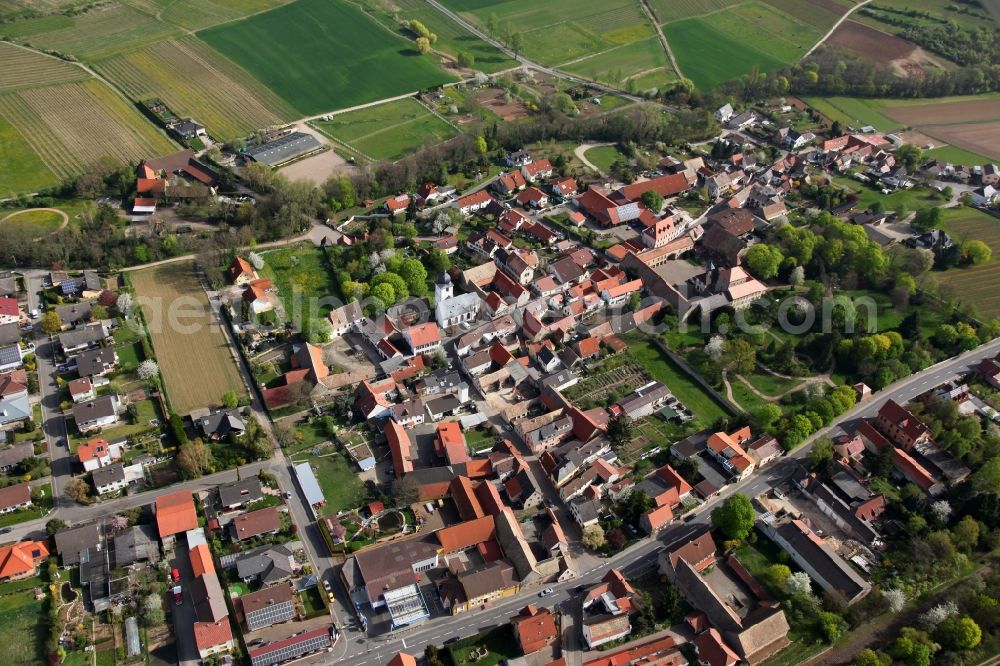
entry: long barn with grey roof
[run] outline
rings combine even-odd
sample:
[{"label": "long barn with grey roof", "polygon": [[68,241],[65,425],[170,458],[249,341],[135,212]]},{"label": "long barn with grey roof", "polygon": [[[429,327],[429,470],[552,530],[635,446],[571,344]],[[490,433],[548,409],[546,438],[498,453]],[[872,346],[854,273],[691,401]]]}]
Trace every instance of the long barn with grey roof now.
[{"label": "long barn with grey roof", "polygon": [[312,152],[322,149],[322,145],[312,135],[301,132],[294,132],[259,146],[248,149],[247,155],[256,162],[270,166],[276,166]]}]

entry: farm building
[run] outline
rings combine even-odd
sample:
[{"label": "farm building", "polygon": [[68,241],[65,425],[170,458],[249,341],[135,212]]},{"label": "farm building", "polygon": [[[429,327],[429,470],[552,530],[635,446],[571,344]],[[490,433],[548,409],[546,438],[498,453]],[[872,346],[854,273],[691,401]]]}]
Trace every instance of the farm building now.
[{"label": "farm building", "polygon": [[270,166],[277,166],[307,154],[321,150],[322,146],[313,136],[302,132],[293,132],[274,140],[248,149],[247,156],[256,162]]}]

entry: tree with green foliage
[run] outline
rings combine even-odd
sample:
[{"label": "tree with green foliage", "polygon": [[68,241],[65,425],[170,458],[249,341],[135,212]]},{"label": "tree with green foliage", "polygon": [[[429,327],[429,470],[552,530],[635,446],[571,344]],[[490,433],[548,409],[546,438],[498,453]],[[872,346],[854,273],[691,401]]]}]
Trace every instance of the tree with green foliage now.
[{"label": "tree with green foliage", "polygon": [[177,413],[171,413],[169,420],[171,432],[177,445],[184,445],[188,440],[187,434],[184,427],[182,418]]},{"label": "tree with green foliage", "polygon": [[828,437],[821,437],[814,442],[809,454],[809,460],[812,468],[827,469],[831,466],[834,458],[833,441]]},{"label": "tree with green foliage", "polygon": [[481,155],[486,153],[488,150],[488,145],[486,139],[481,135],[476,137],[475,142],[475,149],[477,153]]},{"label": "tree with green foliage", "polygon": [[43,332],[50,336],[56,334],[61,331],[63,323],[58,313],[53,309],[42,316],[39,324]]},{"label": "tree with green foliage", "polygon": [[764,403],[759,408],[755,409],[752,415],[754,419],[757,423],[760,429],[764,430],[768,430],[782,417],[782,411],[780,407],[772,403]]},{"label": "tree with green foliage", "polygon": [[631,441],[633,433],[633,426],[631,421],[624,413],[617,413],[608,422],[607,436],[613,447],[617,449],[626,445]]},{"label": "tree with green foliage", "polygon": [[221,402],[224,408],[231,409],[237,407],[239,403],[239,398],[235,391],[229,390],[224,392],[221,398]]},{"label": "tree with green foliage", "polygon": [[662,208],[664,203],[664,199],[660,194],[653,190],[648,190],[640,196],[642,202],[646,208],[655,213],[659,213]]},{"label": "tree with green foliage", "polygon": [[992,249],[981,240],[975,239],[963,243],[961,247],[961,256],[964,263],[975,265],[979,265],[989,262],[992,257]]},{"label": "tree with green foliage", "polygon": [[918,209],[911,223],[916,229],[924,231],[941,227],[943,219],[943,213],[941,208],[937,207],[923,207]]},{"label": "tree with green foliage", "polygon": [[1000,455],[989,460],[973,473],[972,480],[974,488],[980,492],[987,493],[1000,493]]},{"label": "tree with green foliage", "polygon": [[909,171],[913,171],[919,166],[922,156],[922,150],[918,147],[911,144],[904,144],[896,149],[895,154],[896,161],[903,164]]},{"label": "tree with green foliage", "polygon": [[979,645],[982,639],[982,632],[980,626],[969,616],[953,616],[944,620],[935,631],[935,638],[947,648],[958,651],[970,650]]},{"label": "tree with green foliage", "polygon": [[404,300],[409,297],[409,290],[406,281],[399,275],[393,272],[388,271],[374,276],[371,281],[372,289],[374,294],[374,287],[381,284],[387,284],[391,286],[394,294],[394,301],[387,303],[389,305]]},{"label": "tree with green foliage", "polygon": [[784,255],[778,247],[764,243],[757,243],[749,248],[745,257],[745,263],[750,272],[760,279],[770,279],[777,275],[779,267],[784,259]]},{"label": "tree with green foliage", "polygon": [[419,53],[423,55],[430,52],[430,42],[428,38],[424,37],[418,37],[415,41],[416,46]]},{"label": "tree with green foliage", "polygon": [[421,297],[425,295],[427,291],[427,271],[423,264],[420,260],[414,258],[404,259],[400,266],[398,273],[405,281],[410,294],[417,297]]},{"label": "tree with green foliage", "polygon": [[818,618],[820,629],[827,642],[833,643],[840,639],[846,632],[849,628],[847,622],[839,614],[826,611],[819,612]]},{"label": "tree with green foliage", "polygon": [[420,495],[419,486],[415,478],[411,476],[405,476],[393,482],[392,487],[392,494],[396,501],[396,505],[400,507],[410,506],[418,501]]},{"label": "tree with green foliage", "polygon": [[310,344],[318,345],[328,343],[332,337],[332,325],[328,319],[318,317],[309,319],[303,324],[303,333]]},{"label": "tree with green foliage", "polygon": [[745,539],[753,529],[756,518],[756,514],[751,501],[747,496],[737,493],[726,499],[722,505],[713,510],[711,517],[712,525],[718,529],[730,539]]},{"label": "tree with green foliage", "polygon": [[754,371],[756,364],[756,349],[751,343],[744,339],[740,338],[736,338],[726,341],[723,354],[721,358],[721,366],[726,369],[739,374],[749,374]]},{"label": "tree with green foliage", "polygon": [[48,536],[53,536],[64,528],[66,527],[66,522],[58,518],[53,518],[46,522],[45,531]]},{"label": "tree with green foliage", "polygon": [[604,546],[606,542],[604,530],[599,524],[593,524],[583,528],[582,538],[582,542],[588,549],[597,550]]},{"label": "tree with green foliage", "polygon": [[460,66],[467,68],[472,68],[475,63],[475,56],[471,53],[466,51],[462,51],[458,53],[457,60]]}]

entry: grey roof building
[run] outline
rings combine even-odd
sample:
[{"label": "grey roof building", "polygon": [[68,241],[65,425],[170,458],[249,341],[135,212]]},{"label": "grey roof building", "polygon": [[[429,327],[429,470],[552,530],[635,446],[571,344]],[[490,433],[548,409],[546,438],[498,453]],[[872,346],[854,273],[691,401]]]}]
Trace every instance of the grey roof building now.
[{"label": "grey roof building", "polygon": [[290,620],[295,617],[295,612],[291,587],[287,584],[281,584],[263,588],[256,592],[243,595],[239,598],[243,608],[247,628],[252,631]]},{"label": "grey roof building", "polygon": [[114,348],[110,347],[92,349],[83,352],[76,357],[78,373],[80,377],[89,377],[102,375],[115,367],[118,359]]},{"label": "grey roof building", "polygon": [[293,132],[262,145],[251,148],[247,151],[247,155],[256,162],[271,166],[278,165],[322,148],[321,144],[312,135],[301,132]]},{"label": "grey roof building", "polygon": [[155,563],[159,561],[159,543],[154,528],[150,525],[143,524],[134,526],[127,529],[113,540],[115,567],[122,567],[136,562],[146,562]]},{"label": "grey roof building", "polygon": [[21,330],[18,323],[14,322],[0,325],[0,346],[13,345],[18,343],[21,338]]},{"label": "grey roof building", "polygon": [[246,427],[238,409],[231,409],[214,413],[197,420],[196,424],[204,436],[214,440],[223,439],[231,434],[238,437],[244,434]]},{"label": "grey roof building", "polygon": [[23,460],[34,456],[34,450],[32,442],[22,442],[6,448],[0,449],[0,471],[8,471]]},{"label": "grey roof building", "polygon": [[19,345],[16,343],[8,346],[0,347],[0,370],[19,367],[22,363],[22,355]]},{"label": "grey roof building", "polygon": [[64,325],[71,325],[86,321],[91,318],[91,310],[92,304],[89,302],[73,303],[56,308],[56,311]]},{"label": "grey roof building", "polygon": [[69,352],[85,349],[94,346],[98,344],[110,334],[102,323],[94,323],[85,326],[81,326],[73,330],[63,333],[59,335],[59,341],[64,351]]},{"label": "grey roof building", "polygon": [[81,562],[81,553],[85,551],[99,552],[103,546],[103,538],[101,526],[97,523],[65,529],[57,533],[54,538],[57,552],[63,567],[75,566]]},{"label": "grey roof building", "polygon": [[223,507],[228,508],[233,508],[240,507],[255,501],[262,499],[263,495],[260,480],[255,476],[232,483],[218,486],[219,499]]},{"label": "grey roof building", "polygon": [[99,495],[102,494],[119,490],[125,486],[126,482],[126,477],[123,463],[117,463],[96,469],[92,473],[92,478],[93,484]]},{"label": "grey roof building", "polygon": [[[251,551],[235,557],[232,564],[236,569],[238,578],[246,581],[258,580],[265,585],[273,584],[290,578],[294,571],[292,552],[283,545],[269,545]],[[227,561],[223,559],[224,567]]]}]

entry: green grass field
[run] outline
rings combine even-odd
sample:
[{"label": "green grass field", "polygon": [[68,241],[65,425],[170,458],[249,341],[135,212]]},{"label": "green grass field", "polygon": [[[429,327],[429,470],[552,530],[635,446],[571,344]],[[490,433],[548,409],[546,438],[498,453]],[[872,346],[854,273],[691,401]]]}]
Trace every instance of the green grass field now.
[{"label": "green grass field", "polygon": [[975,267],[956,268],[934,273],[941,285],[962,301],[976,307],[985,318],[1000,316],[1000,290],[996,289],[1000,281],[1000,219],[975,209],[946,209],[943,227],[952,237],[955,242],[963,242],[975,239],[981,240],[991,247],[993,254],[992,259],[986,263]]},{"label": "green grass field", "polygon": [[[308,460],[320,485],[327,503],[319,510],[324,515],[335,515],[338,511],[356,508],[366,499],[366,488],[344,456],[340,453],[315,457],[309,457]],[[306,459],[293,460],[293,463],[302,462]]]},{"label": "green grass field", "polygon": [[298,0],[293,3],[241,21],[205,30],[199,34],[209,45],[247,70],[284,100],[303,113],[317,113],[347,107],[442,84],[453,79],[435,66],[433,57],[419,55],[413,43],[391,33],[344,0]]},{"label": "green grass field", "polygon": [[716,19],[723,14],[715,14],[710,17],[691,18],[666,24],[663,29],[677,60],[681,71],[701,89],[709,89],[748,72],[755,63],[762,71],[778,68],[785,64],[782,60],[758,48],[735,35],[730,34],[716,23]]},{"label": "green grass field", "polygon": [[0,641],[4,646],[4,662],[10,664],[25,665],[43,663],[47,624],[43,621],[44,601],[35,601],[34,596],[30,591],[0,597]]},{"label": "green grass field", "polygon": [[47,167],[15,128],[0,114],[0,198],[8,198],[22,192],[32,192],[58,184],[59,180]]},{"label": "green grass field", "polygon": [[604,173],[608,173],[612,164],[619,159],[625,159],[624,154],[615,146],[600,146],[591,148],[584,152],[584,156]]},{"label": "green grass field", "polygon": [[845,127],[850,126],[856,127],[870,124],[880,131],[890,131],[899,127],[899,123],[884,115],[877,110],[882,105],[879,100],[841,97],[823,98],[814,98],[810,97],[803,100],[809,105],[832,120],[839,120]]},{"label": "green grass field", "polygon": [[744,0],[651,0],[650,4],[660,22],[666,22],[689,18],[718,11],[743,1]]},{"label": "green grass field", "polygon": [[[516,66],[515,61],[505,55],[498,49],[480,39],[422,0],[363,0],[362,4],[369,8],[377,19],[393,31],[401,31],[394,18],[394,14],[401,20],[419,20],[433,33],[437,35],[438,39],[433,46],[434,50],[444,53],[456,58],[461,53],[471,54],[475,60],[473,67],[487,73],[491,73]],[[407,31],[404,36],[412,38]]]},{"label": "green grass field", "polygon": [[565,71],[582,75],[587,78],[638,91],[659,87],[676,77],[667,59],[662,46],[656,36],[611,49],[563,67]]},{"label": "green grass field", "polygon": [[265,252],[262,256],[266,263],[260,275],[271,279],[290,319],[298,312],[303,319],[326,314],[332,309],[332,305],[325,305],[315,301],[328,297],[335,297],[339,292],[333,275],[327,270],[322,251],[309,244]]},{"label": "green grass field", "polygon": [[85,61],[94,60],[182,34],[181,28],[160,21],[153,14],[145,13],[122,4],[108,4],[74,16],[55,15],[11,23],[3,26],[3,35],[16,42],[27,42],[36,47],[71,54]]},{"label": "green grass field", "polygon": [[830,29],[843,14],[853,5],[850,1],[841,2],[841,9],[838,13],[820,4],[815,3],[808,0],[763,0],[768,4],[807,24],[811,25],[824,32]]},{"label": "green grass field", "polygon": [[[52,211],[36,210],[20,213],[11,219],[3,222],[4,227],[16,227],[22,232],[34,237],[41,237],[57,230],[62,222],[62,217]],[[1,218],[7,213],[0,213]]]},{"label": "green grass field", "polygon": [[630,334],[624,338],[629,347],[627,353],[640,363],[653,378],[667,385],[675,396],[691,411],[702,426],[708,427],[717,419],[726,414],[722,407],[697,383],[652,343],[640,335]]},{"label": "green grass field", "polygon": [[376,160],[395,161],[413,152],[424,145],[438,143],[458,134],[457,130],[413,98],[406,99],[334,116],[330,121],[316,121],[314,125],[328,135],[343,142]]},{"label": "green grass field", "polygon": [[906,190],[900,190],[885,196],[879,189],[843,176],[833,176],[833,183],[858,194],[857,210],[863,210],[880,201],[888,212],[896,210],[901,206],[910,211],[914,211],[922,207],[938,205],[941,203],[932,197],[933,192],[929,188],[917,187]]},{"label": "green grass field", "polygon": [[940,146],[924,152],[924,157],[947,161],[954,164],[958,164],[967,166],[980,165],[995,162],[991,158],[953,146]]},{"label": "green grass field", "polygon": [[252,14],[264,11],[286,3],[291,0],[124,0],[126,4],[148,13],[158,16],[161,21],[174,24],[186,30],[195,30],[230,21]]},{"label": "green grass field", "polygon": [[177,115],[193,117],[206,126],[211,135],[223,141],[244,136],[258,129],[293,119],[297,113],[276,95],[243,70],[222,58],[200,40],[193,37],[161,42],[95,63],[95,69],[117,85],[134,101],[160,97]]},{"label": "green grass field", "polygon": [[[445,0],[444,4],[486,30],[487,18],[492,14],[496,15],[498,26],[511,25],[522,32],[525,55],[544,64],[555,65],[603,51],[621,45],[647,39],[655,34],[638,3],[630,0],[577,0],[571,3],[558,0]],[[630,70],[625,75],[635,74],[638,70]]]}]

